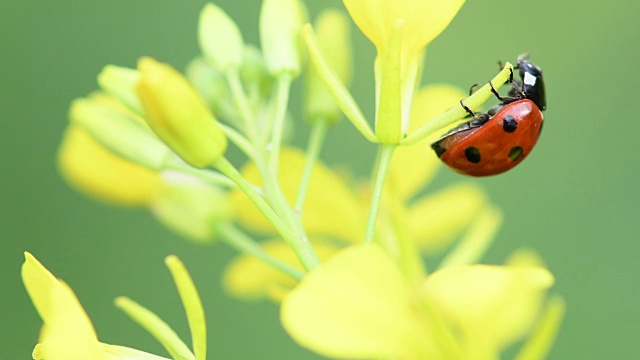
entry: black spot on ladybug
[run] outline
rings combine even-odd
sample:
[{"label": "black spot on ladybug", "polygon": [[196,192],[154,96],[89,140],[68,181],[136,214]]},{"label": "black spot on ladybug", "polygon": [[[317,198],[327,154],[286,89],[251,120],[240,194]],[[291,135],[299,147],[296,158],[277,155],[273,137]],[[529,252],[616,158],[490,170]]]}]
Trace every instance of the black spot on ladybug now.
[{"label": "black spot on ladybug", "polygon": [[514,132],[517,128],[518,124],[516,120],[510,115],[506,115],[503,120],[503,127],[504,131],[510,133]]},{"label": "black spot on ladybug", "polygon": [[436,152],[436,155],[440,158],[442,154],[447,150],[441,146],[439,141],[437,142],[436,142],[431,145],[432,149]]},{"label": "black spot on ladybug", "polygon": [[479,150],[475,147],[469,147],[465,149],[465,155],[468,160],[473,163],[479,163],[481,160],[481,156]]},{"label": "black spot on ladybug", "polygon": [[523,148],[519,146],[514,146],[516,147],[511,148],[508,155],[511,160],[514,161],[518,160],[522,155],[523,153]]}]

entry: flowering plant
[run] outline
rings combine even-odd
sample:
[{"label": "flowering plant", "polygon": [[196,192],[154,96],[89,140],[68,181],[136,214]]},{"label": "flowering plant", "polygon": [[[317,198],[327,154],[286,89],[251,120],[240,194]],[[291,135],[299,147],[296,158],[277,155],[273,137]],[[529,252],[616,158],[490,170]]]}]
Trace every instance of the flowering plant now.
[{"label": "flowering plant", "polygon": [[[534,251],[518,250],[502,265],[478,264],[501,226],[502,214],[475,183],[452,184],[439,191],[422,193],[440,168],[438,159],[424,144],[467,116],[457,103],[462,99],[474,111],[491,97],[491,85],[486,85],[468,97],[454,86],[442,84],[421,85],[419,81],[426,46],[446,28],[465,1],[461,0],[343,0],[348,15],[378,49],[374,65],[376,110],[374,122],[368,121],[347,89],[353,67],[348,16],[342,10],[326,9],[311,23],[301,0],[264,0],[259,14],[261,49],[244,43],[242,32],[221,7],[208,3],[200,14],[198,36],[202,55],[195,58],[183,73],[150,57],[141,58],[136,69],[107,65],[97,78],[101,90],[73,102],[69,115],[71,120],[59,152],[59,167],[66,180],[84,194],[117,205],[148,208],[164,226],[198,244],[222,242],[241,252],[224,271],[223,284],[228,293],[245,300],[268,298],[280,306],[283,329],[301,346],[327,357],[353,359],[495,359],[511,345],[524,340],[518,359],[544,359],[552,344],[565,308],[561,297],[547,295],[555,279]],[[141,351],[99,343],[91,322],[70,288],[27,253],[23,273],[24,284],[45,324],[33,359],[160,359]],[[173,359],[206,359],[206,327],[201,299],[183,264],[173,255],[166,259],[183,301],[194,342],[190,350],[159,317],[126,297],[116,299],[116,305],[158,339]],[[320,160],[324,139],[343,114],[367,140],[379,146],[372,179],[365,182],[331,168]],[[304,82],[304,118],[312,129],[306,151],[291,145],[289,131],[295,116],[289,110],[291,85],[301,77]],[[508,80],[514,66],[508,63],[490,82],[496,89]],[[229,145],[238,149],[247,161],[240,167],[224,155]],[[426,255],[442,259],[432,270],[425,266]]]}]

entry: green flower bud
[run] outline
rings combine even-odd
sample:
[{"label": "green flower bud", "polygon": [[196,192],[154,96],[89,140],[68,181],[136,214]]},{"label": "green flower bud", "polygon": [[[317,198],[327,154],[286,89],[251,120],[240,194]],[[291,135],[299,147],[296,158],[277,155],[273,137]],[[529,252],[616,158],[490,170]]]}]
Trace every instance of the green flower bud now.
[{"label": "green flower bud", "polygon": [[208,105],[212,108],[213,112],[224,118],[233,118],[235,115],[235,108],[229,104],[233,104],[226,81],[223,75],[214,69],[205,59],[199,57],[192,60],[188,65],[186,69],[186,75],[188,79]]},{"label": "green flower bud", "polygon": [[114,106],[103,98],[95,96],[91,98],[77,99],[72,103],[69,116],[72,122],[82,128],[105,147],[115,154],[152,170],[160,170],[167,159],[173,155],[172,151],[156,137],[141,123],[137,121],[130,115]]},{"label": "green flower bud", "polygon": [[303,5],[299,0],[264,0],[262,6],[260,17],[260,31],[261,43],[267,67],[270,73],[277,76],[283,73],[288,73],[296,77],[300,73],[302,58],[302,47],[301,30],[307,19],[306,10]]},{"label": "green flower bud", "polygon": [[[318,45],[325,56],[326,63],[330,66],[333,72],[345,85],[351,81],[352,63],[351,44],[349,32],[349,20],[341,11],[330,9],[321,13],[316,22],[316,29]],[[306,77],[305,108],[306,117],[309,121],[314,122],[321,118],[331,124],[335,123],[341,117],[341,112],[333,97],[322,80],[315,65],[310,61]]]},{"label": "green flower bud", "polygon": [[224,72],[231,67],[238,67],[242,64],[244,44],[241,33],[234,21],[230,18],[226,12],[214,4],[207,3],[200,14],[199,25],[199,42],[201,50],[207,60],[211,62],[219,71]]},{"label": "green flower bud", "polygon": [[266,68],[262,54],[259,49],[251,45],[245,46],[244,55],[244,61],[240,68],[240,76],[248,92],[252,95],[252,92],[256,92],[261,97],[267,97],[270,93],[273,79]]},{"label": "green flower bud", "polygon": [[100,87],[107,93],[120,101],[132,110],[139,114],[142,114],[142,107],[135,91],[135,86],[139,79],[139,75],[137,70],[113,65],[106,65],[98,76],[97,80]]},{"label": "green flower bud", "polygon": [[150,207],[156,217],[169,228],[191,240],[201,243],[207,243],[215,240],[215,235],[216,226],[222,221],[230,219],[230,212],[226,195],[223,191],[192,176],[176,172],[168,171],[161,174],[162,181]]},{"label": "green flower bud", "polygon": [[140,79],[137,85],[137,91],[146,115],[146,121],[156,134],[184,160],[191,165],[198,168],[203,168],[214,164],[225,152],[227,145],[227,140],[213,114],[193,87],[183,75],[169,65],[161,63],[149,57],[144,57],[138,61],[138,69],[140,73]]}]

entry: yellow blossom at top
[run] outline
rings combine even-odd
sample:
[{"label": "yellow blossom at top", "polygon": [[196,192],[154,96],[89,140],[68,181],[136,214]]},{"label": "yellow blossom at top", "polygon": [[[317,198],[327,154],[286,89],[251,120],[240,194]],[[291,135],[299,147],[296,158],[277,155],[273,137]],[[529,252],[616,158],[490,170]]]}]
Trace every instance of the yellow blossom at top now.
[{"label": "yellow blossom at top", "polygon": [[342,0],[354,21],[362,31],[375,45],[379,53],[384,53],[389,42],[393,28],[398,20],[404,20],[403,54],[414,55],[441,33],[448,25],[464,3],[465,0]]}]

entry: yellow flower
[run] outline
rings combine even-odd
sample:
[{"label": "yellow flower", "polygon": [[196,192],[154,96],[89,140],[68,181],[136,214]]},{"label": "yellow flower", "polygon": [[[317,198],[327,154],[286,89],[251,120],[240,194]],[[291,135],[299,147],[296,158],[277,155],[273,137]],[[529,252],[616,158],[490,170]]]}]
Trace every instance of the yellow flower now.
[{"label": "yellow flower", "polygon": [[158,188],[160,181],[158,174],[141,166],[121,158],[107,150],[83,130],[77,126],[72,125],[67,129],[62,143],[58,152],[58,166],[64,178],[78,190],[87,195],[99,200],[123,206],[145,206],[150,202]]},{"label": "yellow flower", "polygon": [[375,244],[354,245],[342,251],[305,278],[282,302],[281,320],[288,333],[300,344],[322,355],[348,359],[376,358],[411,359],[496,359],[502,349],[524,336],[535,320],[547,291],[553,283],[553,277],[545,268],[533,266],[506,266],[470,265],[446,268],[430,275],[416,288],[408,286],[402,274],[388,255]]},{"label": "yellow flower", "polygon": [[187,239],[202,243],[215,241],[215,226],[218,221],[228,217],[229,212],[226,194],[220,189],[192,176],[176,172],[166,171],[159,173],[122,158],[106,149],[91,136],[78,126],[72,125],[68,128],[58,154],[58,166],[65,180],[81,192],[95,199],[119,206],[142,207],[149,208],[160,222],[175,232]]},{"label": "yellow flower", "polygon": [[122,359],[159,360],[163,358],[132,349],[100,343],[90,320],[70,287],[65,283],[57,279],[40,263],[30,253],[25,253],[25,262],[22,268],[22,276],[25,287],[44,323],[43,329],[40,336],[40,344],[34,349],[33,358],[37,360],[99,360]]},{"label": "yellow flower", "polygon": [[416,57],[420,51],[446,28],[463,4],[465,0],[342,0],[355,23],[374,44],[380,53],[385,53],[394,27],[399,19],[404,21],[402,52],[409,57]]},{"label": "yellow flower", "polygon": [[376,136],[381,144],[397,145],[407,133],[409,126],[409,114],[425,47],[445,29],[463,4],[465,0],[402,0],[398,1],[382,0],[342,0],[355,23],[377,48],[378,54],[375,66],[377,103],[378,107],[376,114]]}]

